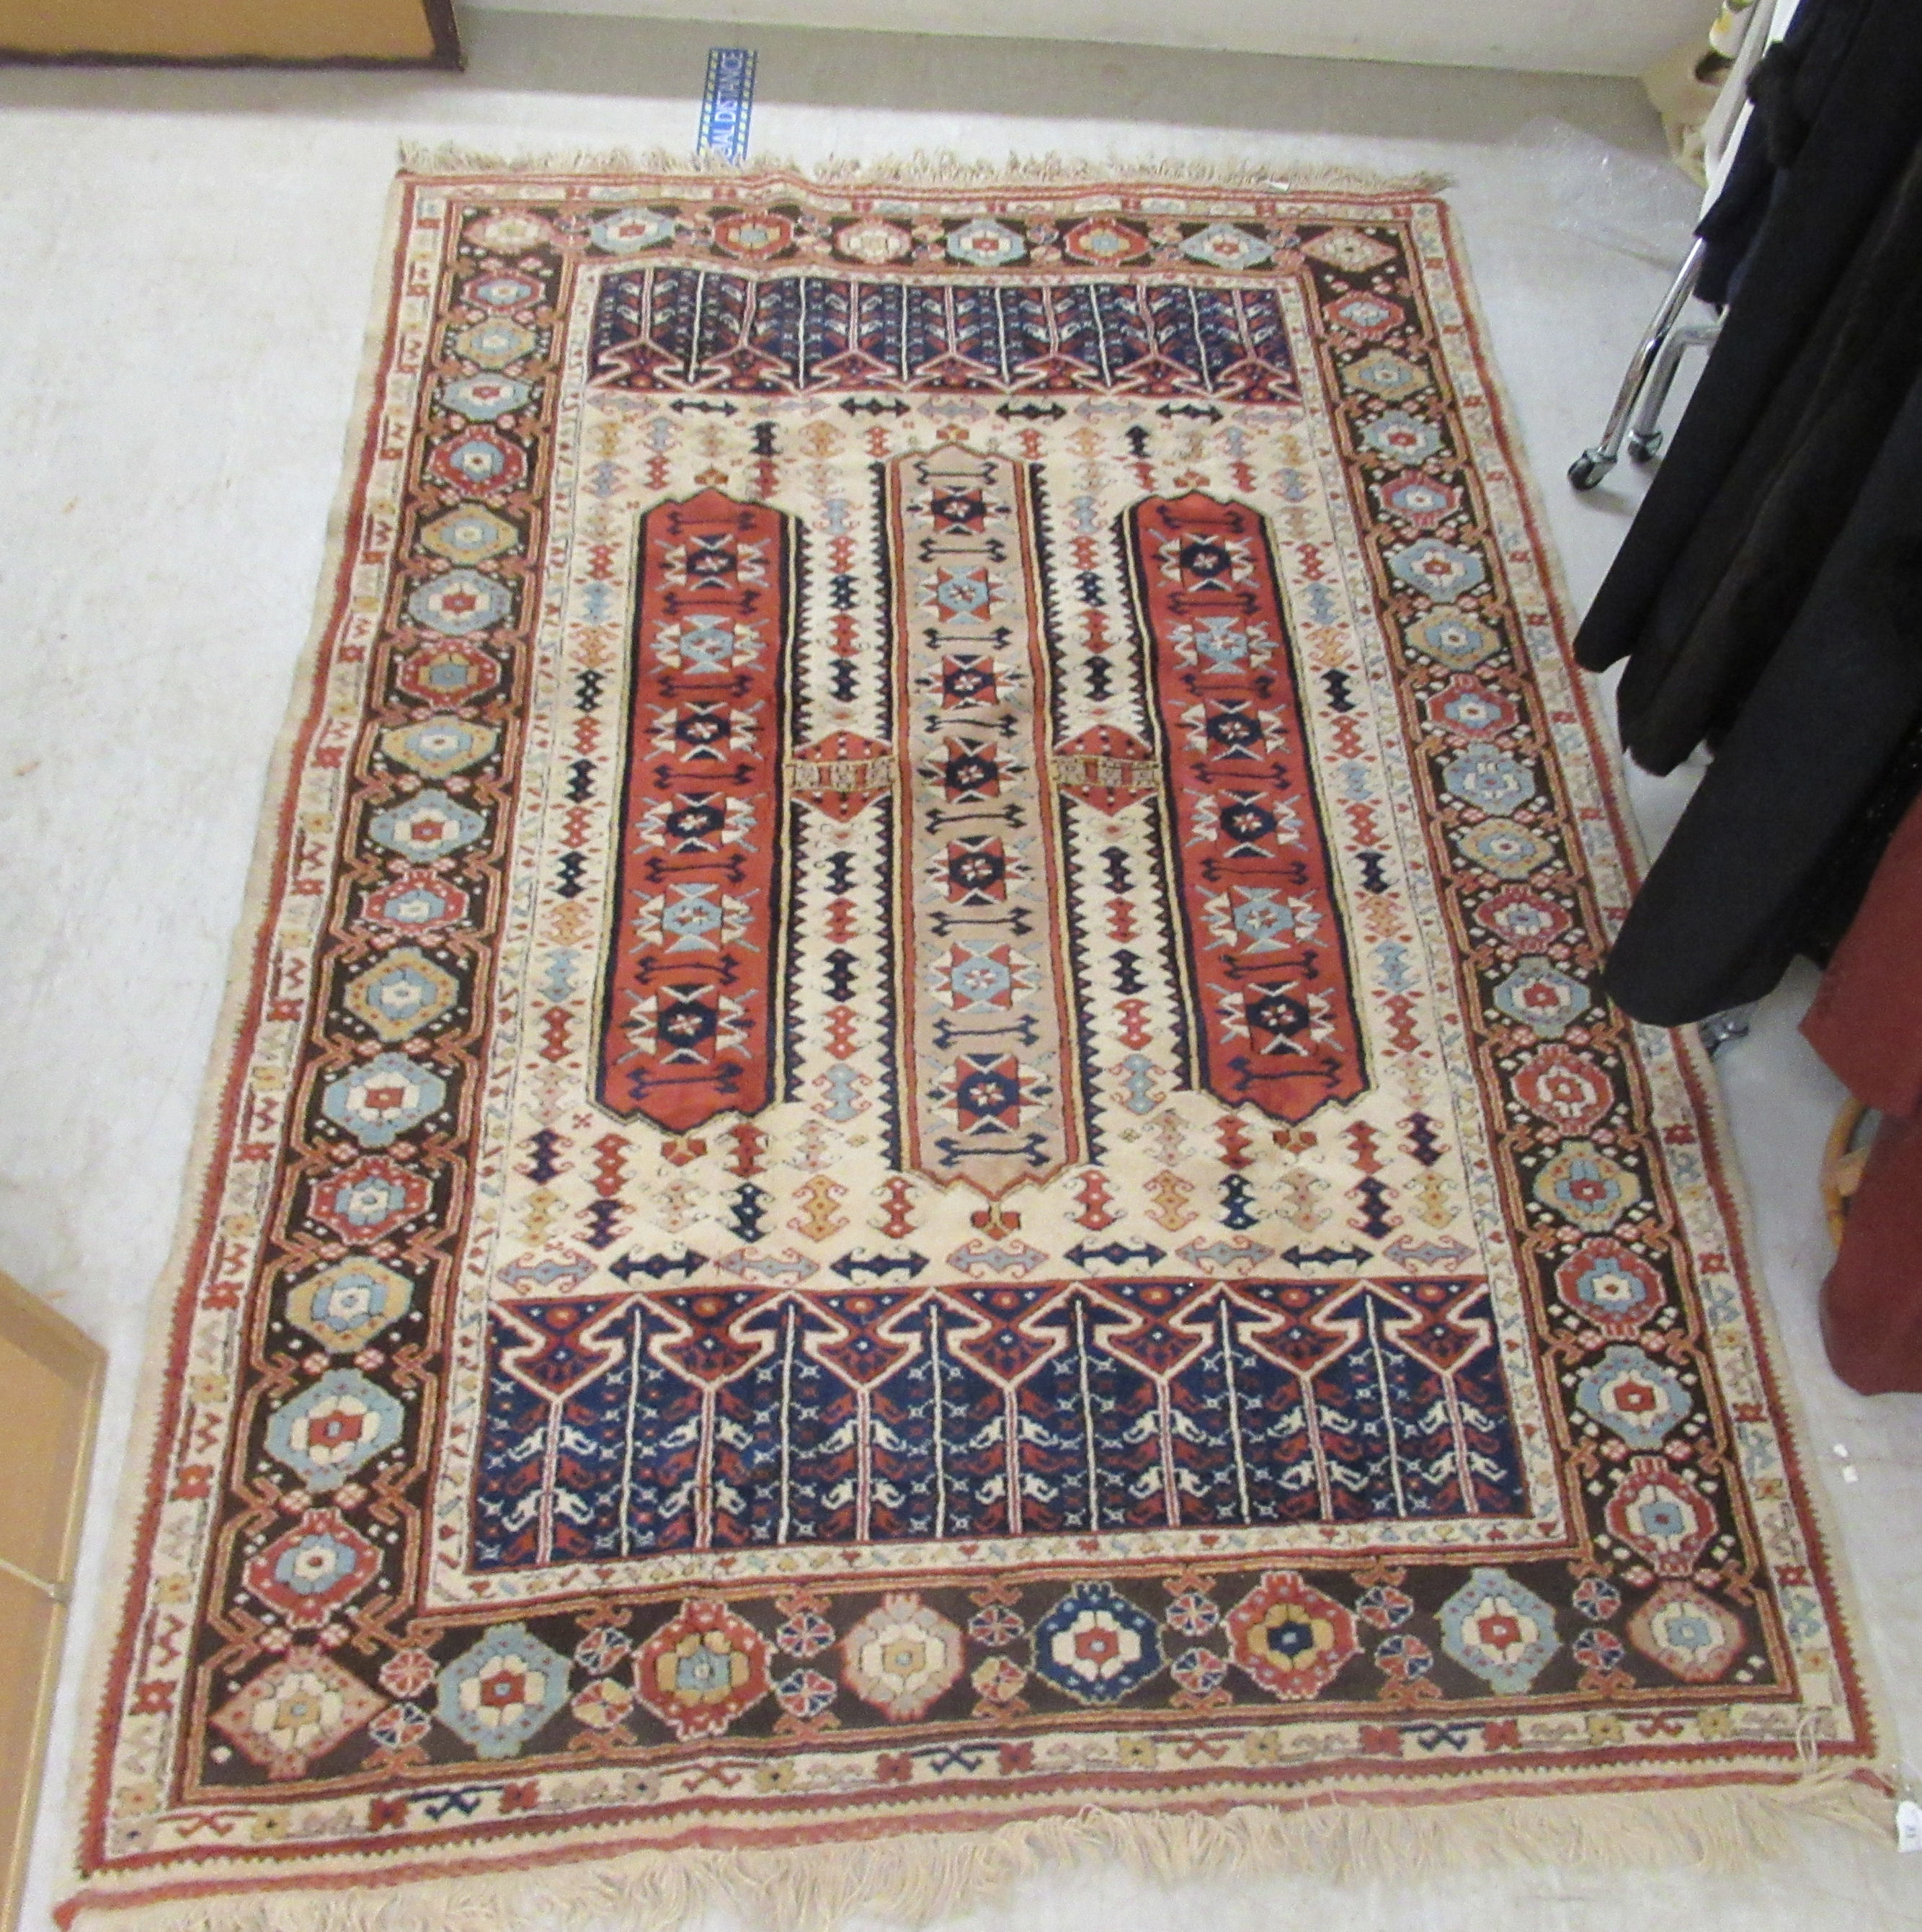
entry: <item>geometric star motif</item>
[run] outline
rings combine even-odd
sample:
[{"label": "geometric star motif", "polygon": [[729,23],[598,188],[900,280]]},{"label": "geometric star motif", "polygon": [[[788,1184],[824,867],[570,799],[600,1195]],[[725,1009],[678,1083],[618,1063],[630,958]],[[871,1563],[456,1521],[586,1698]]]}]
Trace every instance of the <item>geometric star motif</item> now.
[{"label": "geometric star motif", "polygon": [[727,1730],[737,1717],[768,1694],[767,1646],[757,1630],[721,1602],[691,1599],[643,1643],[635,1659],[635,1685],[642,1702],[683,1740],[718,1735]]},{"label": "geometric star motif", "polygon": [[961,1633],[952,1622],[909,1592],[889,1594],[851,1630],[842,1643],[845,1675],[856,1693],[891,1718],[904,1721],[919,1718],[947,1690],[961,1673],[964,1648]]},{"label": "geometric star motif", "polygon": [[328,1753],[382,1708],[383,1700],[320,1650],[296,1647],[249,1683],[212,1715],[211,1722],[274,1781],[299,1778],[311,1761]]},{"label": "geometric star motif", "polygon": [[1443,1648],[1448,1654],[1504,1695],[1525,1693],[1558,1648],[1553,1610],[1535,1593],[1498,1568],[1477,1568],[1442,1606],[1438,1614],[1444,1634]]},{"label": "geometric star motif", "polygon": [[385,1158],[363,1156],[313,1186],[307,1211],[310,1220],[343,1240],[378,1240],[424,1211],[431,1198],[432,1186],[425,1178]]},{"label": "geometric star motif", "polygon": [[1317,1695],[1360,1651],[1353,1617],[1347,1609],[1292,1571],[1264,1572],[1259,1585],[1231,1610],[1226,1619],[1235,1663],[1271,1694],[1287,1699],[1305,1699]]},{"label": "geometric star motif", "polygon": [[1075,1586],[1046,1613],[1035,1628],[1033,1654],[1035,1670],[1056,1688],[1086,1704],[1108,1704],[1118,1701],[1159,1671],[1162,1664],[1155,1619],[1103,1581],[1086,1581]]},{"label": "geometric star motif", "polygon": [[440,1672],[437,1709],[440,1720],[485,1759],[512,1756],[547,1724],[567,1699],[569,1664],[519,1623],[493,1627],[480,1641]]},{"label": "geometric star motif", "polygon": [[367,1463],[394,1445],[401,1438],[405,1414],[395,1398],[354,1369],[330,1370],[300,1394],[271,1414],[265,1440],[267,1452],[289,1468],[311,1490],[324,1492],[337,1488]]},{"label": "geometric star motif", "polygon": [[413,948],[403,948],[385,956],[350,982],[343,997],[346,1007],[385,1042],[397,1042],[445,1014],[453,1006],[460,990],[459,982],[446,970]]},{"label": "geometric star motif", "polygon": [[413,1292],[412,1282],[393,1269],[365,1258],[352,1258],[333,1264],[295,1286],[287,1296],[287,1320],[332,1352],[345,1353],[361,1349],[379,1333],[408,1312]]},{"label": "geometric star motif", "polygon": [[298,1524],[251,1559],[244,1573],[247,1587],[255,1596],[279,1609],[296,1628],[316,1627],[326,1623],[333,1612],[361,1592],[379,1573],[379,1553],[333,1510],[322,1508],[304,1512]]},{"label": "geometric star motif", "polygon": [[400,1054],[382,1053],[360,1067],[339,1076],[322,1090],[322,1110],[325,1117],[370,1148],[382,1148],[436,1111],[446,1097],[445,1081],[431,1069]]}]

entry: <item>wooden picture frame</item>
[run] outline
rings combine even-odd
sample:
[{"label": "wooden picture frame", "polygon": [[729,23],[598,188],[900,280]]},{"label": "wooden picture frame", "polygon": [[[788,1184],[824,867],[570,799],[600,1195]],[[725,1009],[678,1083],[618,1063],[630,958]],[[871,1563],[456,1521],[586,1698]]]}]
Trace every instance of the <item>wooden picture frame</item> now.
[{"label": "wooden picture frame", "polygon": [[451,0],[0,0],[0,64],[131,66],[463,69],[465,63]]},{"label": "wooden picture frame", "polygon": [[16,1922],[36,1814],[47,1734],[58,1676],[70,1584],[81,1526],[106,1357],[100,1348],[64,1317],[0,1273],[0,1627],[9,1631],[9,1667],[0,1675],[0,1928]]}]

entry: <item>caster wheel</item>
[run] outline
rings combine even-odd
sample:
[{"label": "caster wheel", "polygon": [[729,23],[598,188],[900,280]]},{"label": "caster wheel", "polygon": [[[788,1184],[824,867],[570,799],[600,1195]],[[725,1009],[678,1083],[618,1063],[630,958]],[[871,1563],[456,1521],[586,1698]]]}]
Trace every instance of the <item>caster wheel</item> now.
[{"label": "caster wheel", "polygon": [[1664,440],[1664,433],[1658,430],[1646,436],[1631,438],[1627,446],[1628,453],[1632,460],[1638,464],[1648,463],[1659,453]]},{"label": "caster wheel", "polygon": [[1583,453],[1570,466],[1567,472],[1568,481],[1578,491],[1592,489],[1614,466],[1614,459],[1602,456],[1591,450]]}]

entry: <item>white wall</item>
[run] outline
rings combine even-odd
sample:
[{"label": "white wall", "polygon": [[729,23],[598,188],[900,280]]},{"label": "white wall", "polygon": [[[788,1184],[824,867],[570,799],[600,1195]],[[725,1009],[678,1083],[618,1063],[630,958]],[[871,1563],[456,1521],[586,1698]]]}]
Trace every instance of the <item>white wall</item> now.
[{"label": "white wall", "polygon": [[466,5],[495,10],[605,14],[702,20],[718,28],[735,22],[1135,44],[1317,56],[1633,76],[1707,25],[1717,0],[464,0]]}]

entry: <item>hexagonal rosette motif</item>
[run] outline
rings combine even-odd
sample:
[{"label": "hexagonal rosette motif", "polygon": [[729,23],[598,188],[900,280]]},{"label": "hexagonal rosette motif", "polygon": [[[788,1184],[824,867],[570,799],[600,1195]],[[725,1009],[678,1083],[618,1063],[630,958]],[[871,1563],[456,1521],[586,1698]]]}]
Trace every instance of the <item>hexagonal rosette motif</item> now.
[{"label": "hexagonal rosette motif", "polygon": [[481,647],[442,638],[427,640],[403,656],[397,680],[403,692],[428,701],[457,704],[469,702],[490,691],[500,680],[501,668],[497,661]]},{"label": "hexagonal rosette motif", "polygon": [[244,1573],[246,1586],[259,1600],[277,1611],[296,1628],[318,1628],[364,1589],[379,1573],[379,1556],[373,1546],[331,1508],[304,1511],[296,1525],[250,1559]]},{"label": "hexagonal rosette motif", "polygon": [[1405,320],[1405,312],[1396,302],[1368,290],[1355,290],[1328,304],[1324,313],[1342,327],[1357,334],[1372,337],[1383,334],[1399,326]]},{"label": "hexagonal rosette motif", "polygon": [[1264,1572],[1259,1585],[1229,1610],[1225,1622],[1234,1664],[1272,1695],[1289,1700],[1318,1696],[1360,1650],[1353,1616],[1346,1608],[1293,1571]]},{"label": "hexagonal rosette motif", "polygon": [[1441,775],[1444,789],[1459,801],[1490,814],[1504,814],[1513,812],[1535,798],[1537,788],[1534,776],[1528,768],[1506,754],[1486,746],[1475,746],[1455,754],[1444,768]]},{"label": "hexagonal rosette motif", "polygon": [[313,1187],[307,1210],[314,1223],[344,1240],[378,1240],[424,1213],[431,1198],[431,1186],[423,1175],[381,1156],[362,1156]]},{"label": "hexagonal rosette motif", "polygon": [[1360,274],[1394,258],[1395,250],[1377,238],[1353,228],[1335,225],[1304,242],[1302,252],[1351,274]]},{"label": "hexagonal rosette motif", "polygon": [[1365,447],[1387,460],[1399,460],[1407,465],[1420,464],[1441,446],[1441,432],[1438,425],[1399,409],[1389,409],[1362,428],[1360,436]]},{"label": "hexagonal rosette motif", "polygon": [[1114,264],[1136,260],[1147,252],[1148,243],[1142,232],[1107,214],[1088,218],[1069,227],[1063,237],[1063,250],[1070,259],[1100,265]]},{"label": "hexagonal rosette motif", "polygon": [[1085,1704],[1111,1704],[1138,1688],[1159,1670],[1162,1662],[1155,1619],[1105,1582],[1088,1581],[1078,1585],[1056,1603],[1035,1626],[1033,1660],[1036,1673],[1056,1689]]},{"label": "hexagonal rosette motif", "polygon": [[1741,1654],[1744,1638],[1743,1624],[1731,1610],[1710,1598],[1691,1584],[1670,1582],[1662,1585],[1632,1616],[1627,1627],[1629,1640],[1636,1649],[1675,1676],[1689,1682],[1712,1682],[1723,1676]]},{"label": "hexagonal rosette motif", "polygon": [[[527,458],[523,448],[490,427],[481,426],[451,436],[436,447],[426,464],[428,476],[451,488],[497,496],[521,488],[527,480]],[[440,626],[453,631],[451,625]]]},{"label": "hexagonal rosette motif", "polygon": [[1474,915],[1477,924],[1516,951],[1528,953],[1546,951],[1570,929],[1570,917],[1561,907],[1543,895],[1519,886],[1510,886],[1477,904]]},{"label": "hexagonal rosette motif", "polygon": [[1592,1002],[1588,989],[1576,980],[1539,958],[1529,958],[1519,964],[1495,988],[1492,1002],[1501,1013],[1528,1027],[1540,1039],[1558,1038],[1590,1009]]},{"label": "hexagonal rosette motif", "polygon": [[640,1646],[634,1660],[635,1686],[642,1703],[682,1740],[719,1735],[769,1691],[767,1646],[758,1632],[724,1603],[706,1600],[690,1600]]},{"label": "hexagonal rosette motif", "polygon": [[466,300],[477,305],[501,310],[512,310],[537,301],[543,292],[542,285],[533,278],[518,272],[495,272],[469,280],[461,292]]},{"label": "hexagonal rosette motif", "polygon": [[489,758],[498,745],[499,734],[495,728],[453,716],[436,715],[382,734],[382,752],[389,758],[430,778],[446,778]]},{"label": "hexagonal rosette motif", "polygon": [[775,213],[736,214],[718,218],[713,226],[714,243],[727,254],[742,259],[761,260],[774,258],[793,246],[793,224],[785,217]]},{"label": "hexagonal rosette motif", "polygon": [[399,932],[424,934],[457,926],[466,920],[469,898],[464,890],[433,872],[408,867],[368,894],[362,904],[362,916],[370,922]]},{"label": "hexagonal rosette motif", "polygon": [[382,1148],[438,1111],[446,1098],[446,1082],[432,1069],[400,1053],[382,1053],[364,1065],[337,1077],[322,1090],[322,1111],[325,1117],[369,1148]]},{"label": "hexagonal rosette motif", "polygon": [[332,1264],[295,1286],[288,1294],[286,1311],[288,1321],[331,1352],[356,1352],[409,1311],[415,1289],[412,1280],[394,1269],[365,1258],[355,1258]]},{"label": "hexagonal rosette motif", "polygon": [[332,1491],[400,1440],[405,1415],[398,1400],[354,1369],[330,1369],[312,1385],[271,1412],[265,1436],[266,1450],[307,1489],[323,1493]]},{"label": "hexagonal rosette motif", "polygon": [[404,857],[422,862],[446,856],[476,842],[485,830],[487,822],[482,814],[455,802],[439,790],[431,788],[373,815],[368,825],[368,835],[373,842]]},{"label": "hexagonal rosette motif", "polygon": [[301,1778],[310,1765],[337,1747],[381,1709],[382,1700],[322,1651],[297,1646],[265,1670],[214,1712],[211,1722],[247,1757],[276,1781]]},{"label": "hexagonal rosette motif", "polygon": [[491,422],[526,405],[534,393],[532,385],[520,379],[490,374],[466,376],[443,382],[439,393],[443,407],[471,421]]},{"label": "hexagonal rosette motif", "polygon": [[634,206],[606,215],[592,224],[589,233],[600,248],[615,254],[632,254],[658,245],[670,239],[675,232],[675,219],[670,214],[643,206]]},{"label": "hexagonal rosette motif", "polygon": [[1660,1278],[1651,1264],[1617,1240],[1600,1239],[1585,1242],[1556,1270],[1555,1280],[1558,1298],[1574,1313],[1594,1323],[1606,1337],[1631,1340],[1661,1309],[1666,1297]]},{"label": "hexagonal rosette motif", "polygon": [[1390,553],[1387,560],[1391,574],[1410,588],[1439,598],[1451,598],[1481,585],[1486,579],[1486,567],[1477,554],[1432,537],[1425,537],[1412,544]]},{"label": "hexagonal rosette motif", "polygon": [[1420,530],[1430,528],[1455,514],[1462,504],[1459,490],[1422,472],[1410,471],[1375,486],[1376,494],[1385,511]]},{"label": "hexagonal rosette motif", "polygon": [[516,1756],[544,1726],[568,1699],[568,1663],[518,1622],[493,1628],[481,1640],[439,1673],[437,1710],[440,1720],[486,1760]]},{"label": "hexagonal rosette motif", "polygon": [[1233,223],[1219,220],[1186,237],[1180,244],[1181,252],[1188,257],[1208,267],[1231,270],[1246,270],[1259,266],[1273,260],[1274,250],[1265,239]]},{"label": "hexagonal rosette motif", "polygon": [[1457,673],[1444,688],[1423,700],[1429,718],[1437,727],[1456,737],[1479,740],[1492,739],[1514,728],[1519,715],[1513,700],[1468,673]]},{"label": "hexagonal rosette motif", "polygon": [[1518,1070],[1513,1085],[1517,1097],[1539,1119],[1567,1134],[1585,1135],[1600,1124],[1612,1108],[1617,1096],[1612,1083],[1593,1058],[1559,1043],[1550,1043],[1533,1052]]},{"label": "hexagonal rosette motif", "polygon": [[1585,1232],[1603,1233],[1612,1229],[1641,1198],[1642,1187],[1636,1175],[1585,1141],[1564,1142],[1557,1154],[1538,1172],[1531,1190],[1537,1202]]},{"label": "hexagonal rosette motif", "polygon": [[842,1643],[844,1676],[856,1693],[893,1720],[906,1720],[921,1717],[961,1676],[964,1647],[961,1632],[951,1622],[910,1593],[890,1594],[850,1630]]},{"label": "hexagonal rosette motif", "polygon": [[350,981],[343,998],[346,1009],[383,1041],[396,1044],[447,1015],[454,1008],[460,992],[460,982],[445,968],[409,946],[391,952]]},{"label": "hexagonal rosette motif", "polygon": [[1410,648],[1452,670],[1469,671],[1501,650],[1500,635],[1470,613],[1453,604],[1439,604],[1409,625],[1404,634]]},{"label": "hexagonal rosette motif", "polygon": [[1718,1529],[1715,1510],[1687,1473],[1659,1456],[1637,1455],[1617,1474],[1615,1490],[1606,1508],[1605,1520],[1610,1532],[1663,1577],[1685,1577],[1694,1568]]},{"label": "hexagonal rosette motif", "polygon": [[1430,385],[1427,374],[1388,350],[1382,348],[1342,368],[1342,377],[1348,386],[1390,401],[1402,399]]},{"label": "hexagonal rosette motif", "polygon": [[1632,1450],[1652,1450],[1660,1448],[1669,1434],[1687,1418],[1693,1405],[1688,1390],[1678,1376],[1657,1363],[1641,1348],[1615,1342],[1584,1374],[1577,1390],[1576,1402],[1582,1412],[1605,1426]]},{"label": "hexagonal rosette motif", "polygon": [[[421,528],[419,540],[422,547],[452,563],[463,566],[473,566],[520,547],[520,535],[514,526],[481,505],[463,504],[433,520]],[[502,388],[526,386],[499,384]]]},{"label": "hexagonal rosette motif", "polygon": [[448,340],[454,352],[486,370],[502,370],[532,352],[539,339],[533,329],[505,318],[496,316],[454,332]]},{"label": "hexagonal rosette motif", "polygon": [[847,224],[836,230],[833,238],[835,251],[847,259],[877,267],[903,258],[913,251],[913,236],[898,224],[876,218],[867,218]]},{"label": "hexagonal rosette motif", "polygon": [[[510,619],[513,612],[513,593],[505,583],[463,566],[452,569],[418,586],[407,598],[407,613],[421,626],[449,636],[465,636],[488,629]],[[473,447],[482,441],[478,433],[463,447]]]},{"label": "hexagonal rosette motif", "polygon": [[1003,224],[985,217],[964,224],[949,231],[945,239],[946,251],[952,260],[979,268],[1002,267],[1023,259],[1027,252],[1025,242],[1019,234]]},{"label": "hexagonal rosette motif", "polygon": [[1465,859],[1500,878],[1519,880],[1529,878],[1555,857],[1554,848],[1543,838],[1506,816],[1498,816],[1457,832],[1455,842]]},{"label": "hexagonal rosette motif", "polygon": [[512,254],[550,244],[555,238],[552,226],[545,218],[530,210],[512,208],[493,211],[472,221],[466,232],[468,239],[478,248],[504,254]]},{"label": "hexagonal rosette motif", "polygon": [[1446,1653],[1503,1694],[1517,1695],[1526,1692],[1559,1648],[1553,1610],[1538,1594],[1501,1569],[1477,1567],[1438,1612]]}]

